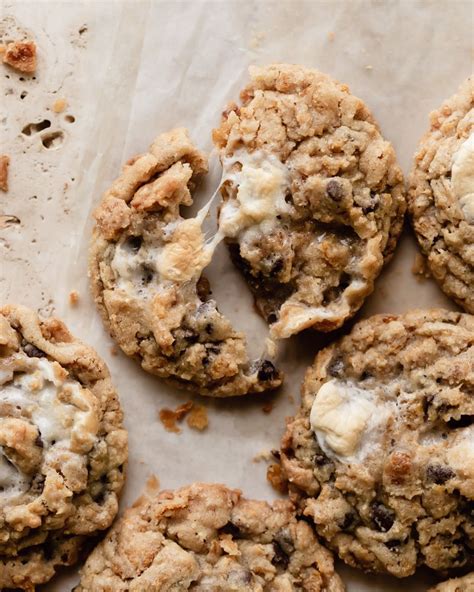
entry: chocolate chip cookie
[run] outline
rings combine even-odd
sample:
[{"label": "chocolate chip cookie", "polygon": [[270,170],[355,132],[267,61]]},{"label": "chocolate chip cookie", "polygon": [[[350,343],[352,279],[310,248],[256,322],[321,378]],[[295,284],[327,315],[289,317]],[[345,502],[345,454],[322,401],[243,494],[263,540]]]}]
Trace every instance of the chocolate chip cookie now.
[{"label": "chocolate chip cookie", "polygon": [[470,573],[463,577],[456,578],[450,579],[435,586],[429,589],[428,592],[472,592],[474,589],[474,573]]},{"label": "chocolate chip cookie", "polygon": [[94,296],[103,319],[111,334],[126,354],[138,360],[146,371],[166,379],[176,385],[206,395],[218,397],[241,395],[275,388],[281,381],[281,376],[270,360],[249,361],[244,335],[235,331],[228,320],[218,311],[216,303],[210,296],[210,286],[202,272],[209,262],[220,237],[206,238],[202,226],[210,204],[205,205],[195,218],[183,218],[179,209],[192,203],[191,193],[198,177],[207,171],[207,158],[191,144],[187,131],[181,128],[159,136],[146,153],[131,160],[124,167],[121,175],[105,194],[95,214],[96,221],[90,253],[90,274]]},{"label": "chocolate chip cookie", "polygon": [[470,77],[463,83],[456,94],[430,115],[430,129],[421,140],[411,174],[408,198],[410,215],[421,250],[426,257],[429,268],[445,293],[470,313],[474,313],[474,78]]},{"label": "chocolate chip cookie", "polygon": [[271,334],[277,338],[287,337],[311,326],[323,332],[338,328],[359,309],[367,295],[372,292],[376,278],[393,252],[402,227],[405,208],[403,177],[391,144],[383,139],[378,126],[365,104],[350,93],[348,87],[317,71],[294,65],[278,64],[250,68],[251,82],[241,93],[241,106],[231,103],[223,113],[220,127],[214,131],[213,137],[220,154],[224,170],[219,226],[229,245],[234,262],[242,271],[255,297],[257,308],[271,326]]},{"label": "chocolate chip cookie", "polygon": [[295,518],[292,505],[287,501],[277,501],[272,504],[244,499],[239,490],[230,490],[222,485],[195,484],[178,490],[157,492],[150,488],[124,515],[91,554],[82,570],[81,582],[74,592],[133,592],[183,592],[190,589],[196,592],[222,591],[245,592],[258,591],[279,592],[343,592],[344,586],[334,571],[332,555],[318,543],[312,529],[305,521]]},{"label": "chocolate chip cookie", "polygon": [[40,320],[34,312],[22,306],[6,306],[0,309],[0,589],[34,590],[35,586],[50,580],[58,566],[74,564],[81,546],[88,538],[109,527],[118,510],[118,495],[124,482],[124,468],[127,458],[127,435],[122,425],[122,412],[106,366],[93,350],[73,337],[62,322],[56,319]]},{"label": "chocolate chip cookie", "polygon": [[412,575],[420,564],[441,571],[472,565],[474,545],[474,316],[439,310],[413,311],[400,316],[379,315],[357,323],[351,333],[318,354],[314,364],[307,372],[302,389],[302,404],[298,415],[289,421],[282,443],[281,462],[293,498],[331,548],[348,564],[368,571],[387,572],[398,577]]}]

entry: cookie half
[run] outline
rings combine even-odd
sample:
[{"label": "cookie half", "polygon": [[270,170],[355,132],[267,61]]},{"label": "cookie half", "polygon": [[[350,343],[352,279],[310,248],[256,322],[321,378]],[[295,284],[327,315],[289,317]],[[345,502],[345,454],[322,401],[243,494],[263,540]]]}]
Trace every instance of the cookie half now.
[{"label": "cookie half", "polygon": [[472,592],[474,589],[474,573],[470,573],[463,577],[456,578],[450,579],[439,584],[429,589],[428,592]]},{"label": "cookie half", "polygon": [[213,135],[224,169],[219,227],[227,239],[234,262],[242,271],[254,295],[258,310],[269,323],[273,337],[287,337],[309,327],[324,331],[336,329],[356,312],[373,289],[375,280],[394,249],[403,224],[405,205],[403,177],[391,144],[383,139],[378,126],[364,103],[350,93],[348,87],[317,71],[294,65],[277,64],[272,66],[250,68],[251,82],[241,93],[241,105],[230,104],[223,114],[221,124]]},{"label": "cookie half", "polygon": [[368,571],[387,572],[400,578],[413,574],[418,566],[424,564],[435,570],[443,571],[472,565],[474,545],[474,316],[441,310],[410,312],[400,316],[378,315],[358,323],[349,335],[319,353],[314,364],[307,372],[302,389],[302,405],[296,417],[289,421],[282,443],[281,461],[293,497],[327,543],[348,564]]},{"label": "cookie half", "polygon": [[474,313],[474,78],[470,77],[463,83],[456,94],[430,115],[430,129],[421,140],[411,174],[408,200],[411,219],[421,250],[426,257],[430,271],[445,293],[468,312]]},{"label": "cookie half", "polygon": [[277,501],[272,504],[244,499],[240,491],[213,484],[194,484],[177,490],[157,492],[150,489],[128,510],[91,554],[82,570],[81,582],[74,592],[137,592],[145,590],[149,592],[205,592],[221,590],[237,592],[277,591],[338,592],[345,588],[334,570],[332,555],[318,543],[312,529],[305,521],[295,518],[292,504],[286,501]]},{"label": "cookie half", "polygon": [[34,312],[22,306],[6,306],[0,309],[0,589],[17,588],[29,591],[51,579],[57,567],[74,563],[81,547],[88,538],[109,527],[118,510],[118,497],[124,481],[124,468],[127,458],[127,435],[122,424],[122,412],[106,366],[93,349],[75,339],[62,322],[56,319],[41,321]]},{"label": "cookie half", "polygon": [[121,175],[106,193],[95,213],[96,222],[91,247],[89,268],[94,296],[103,319],[111,334],[126,354],[137,359],[145,370],[177,385],[205,395],[220,397],[259,392],[277,387],[281,382],[281,376],[269,360],[249,361],[244,335],[235,331],[228,320],[218,310],[215,301],[210,298],[210,287],[202,272],[209,263],[220,237],[206,239],[202,227],[209,205],[203,207],[197,217],[184,219],[180,212],[181,207],[192,205],[192,193],[197,177],[207,171],[207,158],[192,145],[186,130],[180,128],[159,136],[146,154],[137,157],[125,165]]}]

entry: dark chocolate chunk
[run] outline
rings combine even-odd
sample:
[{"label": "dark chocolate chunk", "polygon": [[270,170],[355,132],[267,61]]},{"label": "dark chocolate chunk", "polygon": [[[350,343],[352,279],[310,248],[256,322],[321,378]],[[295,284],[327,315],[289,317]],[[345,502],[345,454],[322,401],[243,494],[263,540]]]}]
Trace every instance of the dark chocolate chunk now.
[{"label": "dark chocolate chunk", "polygon": [[455,472],[449,467],[444,465],[436,464],[432,464],[427,466],[426,475],[428,480],[440,485],[451,479],[455,476]]},{"label": "dark chocolate chunk", "polygon": [[394,512],[379,502],[374,502],[372,506],[372,518],[375,525],[377,529],[383,532],[389,531],[393,524],[395,519],[395,515]]}]

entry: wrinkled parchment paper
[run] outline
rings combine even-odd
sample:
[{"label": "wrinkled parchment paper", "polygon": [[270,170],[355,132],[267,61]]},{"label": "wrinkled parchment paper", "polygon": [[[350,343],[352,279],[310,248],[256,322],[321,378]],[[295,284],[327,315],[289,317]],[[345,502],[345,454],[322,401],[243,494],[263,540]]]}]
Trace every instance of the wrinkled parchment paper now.
[{"label": "wrinkled parchment paper", "polygon": [[[123,405],[130,437],[130,461],[122,508],[136,499],[150,474],[157,474],[163,487],[172,488],[197,480],[222,482],[242,489],[248,496],[271,499],[277,495],[266,482],[266,462],[255,462],[255,456],[278,446],[286,418],[297,408],[301,378],[324,339],[310,332],[287,341],[280,350],[281,365],[286,373],[286,384],[276,395],[223,401],[203,400],[209,412],[209,428],[201,434],[184,425],[180,434],[166,432],[156,416],[161,407],[173,408],[191,398],[148,375],[122,354],[112,355],[111,345],[89,295],[86,266],[92,209],[127,158],[145,149],[157,134],[178,125],[188,127],[198,147],[211,151],[211,133],[225,104],[234,98],[247,79],[248,65],[282,61],[315,67],[350,85],[352,92],[365,100],[379,121],[385,136],[393,142],[403,168],[407,173],[417,142],[427,126],[428,113],[452,93],[472,69],[473,3],[460,0],[390,1],[153,1],[43,1],[27,2],[3,0],[0,33],[4,41],[15,28],[11,17],[38,42],[39,66],[35,79],[26,79],[2,66],[1,111],[1,152],[11,155],[10,192],[0,194],[0,213],[16,215],[22,222],[0,230],[0,302],[18,302],[63,318],[75,334],[94,346],[107,361]],[[417,305],[454,307],[431,280],[418,281],[411,271],[416,250],[410,231],[406,231],[392,260],[358,317],[378,312],[401,312]],[[247,334],[253,354],[264,348],[265,325],[253,310],[250,293],[230,264],[222,244],[208,272],[219,307]],[[402,583],[391,578],[364,575],[341,565],[340,570],[350,592],[422,591],[434,580],[425,572]],[[210,174],[196,196],[199,204],[213,192],[220,177],[219,164],[214,156]],[[61,574],[43,590],[70,591],[78,579],[76,568]],[[51,126],[29,136],[21,132],[27,124],[49,120]],[[66,99],[66,110],[56,114],[53,107],[58,99]],[[69,303],[69,293],[77,290],[80,300],[75,308]],[[272,401],[273,411],[264,414],[262,407]]]}]

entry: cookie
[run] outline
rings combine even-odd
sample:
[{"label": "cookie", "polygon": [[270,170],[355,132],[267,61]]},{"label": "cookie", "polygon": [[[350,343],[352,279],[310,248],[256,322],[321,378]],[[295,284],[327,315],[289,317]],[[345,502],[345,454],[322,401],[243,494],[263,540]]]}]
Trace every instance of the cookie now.
[{"label": "cookie", "polygon": [[157,492],[150,488],[124,515],[91,554],[82,570],[81,582],[74,592],[142,592],[183,592],[190,589],[195,592],[226,591],[240,592],[263,591],[340,592],[345,588],[334,570],[332,555],[318,543],[311,527],[305,521],[295,518],[291,502],[279,500],[272,504],[244,499],[240,491],[213,484],[194,484],[177,490]]},{"label": "cookie", "polygon": [[34,590],[35,586],[50,580],[58,566],[74,564],[81,546],[88,538],[109,527],[118,510],[118,495],[124,482],[124,467],[127,457],[127,435],[122,425],[122,412],[106,366],[94,350],[75,339],[60,320],[54,319],[41,321],[33,311],[21,306],[6,306],[0,309],[0,589]]},{"label": "cookie", "polygon": [[126,164],[121,175],[106,193],[95,213],[96,222],[91,247],[89,268],[94,297],[103,319],[111,334],[126,354],[138,360],[146,371],[161,377],[178,386],[206,395],[218,397],[241,395],[275,388],[281,381],[281,376],[270,360],[249,361],[244,335],[234,330],[231,324],[218,310],[215,301],[211,299],[209,283],[202,274],[220,238],[206,239],[202,227],[209,205],[205,205],[195,218],[184,219],[180,212],[181,207],[192,205],[191,193],[198,177],[207,171],[207,158],[191,144],[186,130],[180,128],[159,136],[146,154],[136,157]]},{"label": "cookie", "polygon": [[428,592],[472,592],[474,589],[474,573],[470,573],[463,577],[456,578],[450,579],[435,586],[429,589]]},{"label": "cookie", "polygon": [[403,177],[392,147],[381,135],[378,125],[363,102],[349,93],[348,87],[317,71],[294,65],[277,64],[264,67],[250,67],[251,82],[241,93],[241,105],[231,104],[223,113],[220,127],[214,131],[213,138],[220,154],[224,170],[219,226],[227,240],[233,260],[242,271],[254,295],[257,308],[270,325],[273,338],[284,338],[310,327],[324,332],[338,328],[359,309],[374,287],[374,281],[393,252],[403,224],[405,205]]},{"label": "cookie", "polygon": [[289,421],[281,449],[282,470],[289,484],[291,495],[325,541],[349,565],[368,571],[389,573],[398,577],[410,576],[420,564],[441,571],[472,565],[474,541],[474,316],[436,309],[428,311],[413,311],[400,316],[378,315],[356,324],[351,333],[318,354],[303,383],[301,408],[295,418]]},{"label": "cookie", "polygon": [[430,115],[430,129],[421,140],[410,178],[408,197],[409,211],[420,248],[426,257],[430,271],[445,293],[468,312],[474,313],[474,78],[470,77],[463,83],[456,94]]}]

